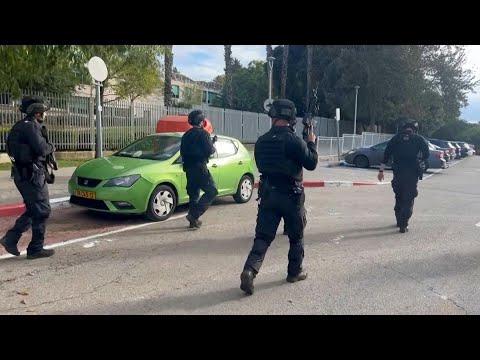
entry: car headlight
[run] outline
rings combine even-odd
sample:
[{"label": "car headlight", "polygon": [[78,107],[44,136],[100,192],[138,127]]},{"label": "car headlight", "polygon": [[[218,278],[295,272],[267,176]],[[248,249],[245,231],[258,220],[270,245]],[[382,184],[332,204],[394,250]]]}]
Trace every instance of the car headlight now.
[{"label": "car headlight", "polygon": [[140,177],[140,175],[138,174],[133,174],[135,175],[131,175],[122,177],[118,177],[110,179],[104,186],[105,187],[129,187],[133,185]]},{"label": "car headlight", "polygon": [[353,150],[350,150],[347,154],[348,155],[353,154],[357,151]]}]

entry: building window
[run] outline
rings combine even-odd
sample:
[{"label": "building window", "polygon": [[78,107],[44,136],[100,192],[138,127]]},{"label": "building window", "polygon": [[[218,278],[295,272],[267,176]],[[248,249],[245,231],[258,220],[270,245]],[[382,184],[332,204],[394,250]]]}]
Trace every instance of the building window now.
[{"label": "building window", "polygon": [[220,94],[213,92],[209,92],[208,95],[208,103],[211,104],[216,101],[221,101],[222,97]]},{"label": "building window", "polygon": [[172,96],[177,99],[179,98],[179,86],[177,85],[172,85]]},{"label": "building window", "polygon": [[221,99],[221,95],[215,92],[204,90],[202,92],[202,103],[210,104],[217,99]]}]

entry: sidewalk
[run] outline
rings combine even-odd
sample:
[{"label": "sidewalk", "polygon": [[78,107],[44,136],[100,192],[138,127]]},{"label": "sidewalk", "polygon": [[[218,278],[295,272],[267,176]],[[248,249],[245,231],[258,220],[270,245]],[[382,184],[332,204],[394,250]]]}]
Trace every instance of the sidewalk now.
[{"label": "sidewalk", "polygon": [[[10,179],[10,171],[0,171],[0,205],[23,202],[22,198],[19,193],[12,179]],[[49,185],[49,193],[51,199],[69,196],[68,191],[68,182],[76,167],[70,167],[68,168],[62,168],[55,172],[55,182],[53,185]]]}]

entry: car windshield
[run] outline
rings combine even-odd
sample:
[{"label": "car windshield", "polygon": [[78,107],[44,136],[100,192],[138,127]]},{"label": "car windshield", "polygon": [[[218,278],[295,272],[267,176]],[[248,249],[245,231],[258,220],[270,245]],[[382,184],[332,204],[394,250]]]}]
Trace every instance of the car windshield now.
[{"label": "car windshield", "polygon": [[387,145],[389,141],[385,141],[387,142],[384,142],[371,146],[372,149],[379,150],[385,150]]},{"label": "car windshield", "polygon": [[128,157],[153,160],[168,160],[178,152],[180,148],[181,137],[164,135],[150,135],[136,141],[113,155],[115,156]]}]

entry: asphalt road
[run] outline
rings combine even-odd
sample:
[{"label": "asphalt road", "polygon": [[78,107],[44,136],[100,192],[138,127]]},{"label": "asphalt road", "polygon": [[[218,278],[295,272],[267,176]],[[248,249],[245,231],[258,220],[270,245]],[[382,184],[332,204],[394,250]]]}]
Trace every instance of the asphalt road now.
[{"label": "asphalt road", "polygon": [[[391,185],[378,186],[307,189],[308,224],[305,235],[305,266],[309,274],[308,280],[293,284],[285,282],[289,239],[279,232],[268,252],[263,266],[255,281],[256,293],[246,297],[239,288],[239,276],[252,243],[257,203],[253,201],[240,206],[228,198],[220,200],[203,216],[204,226],[199,230],[189,230],[181,209],[170,221],[159,223],[131,222],[131,229],[67,244],[57,248],[57,254],[51,258],[28,261],[23,257],[0,259],[0,314],[480,314],[480,278],[478,269],[480,254],[480,204],[479,200],[480,157],[467,159],[420,182],[409,234],[398,233],[393,212],[394,198]],[[347,169],[372,178],[374,170]]]}]

